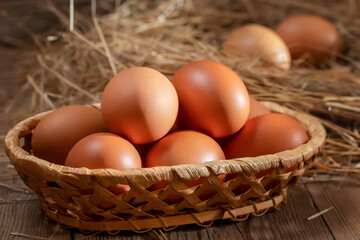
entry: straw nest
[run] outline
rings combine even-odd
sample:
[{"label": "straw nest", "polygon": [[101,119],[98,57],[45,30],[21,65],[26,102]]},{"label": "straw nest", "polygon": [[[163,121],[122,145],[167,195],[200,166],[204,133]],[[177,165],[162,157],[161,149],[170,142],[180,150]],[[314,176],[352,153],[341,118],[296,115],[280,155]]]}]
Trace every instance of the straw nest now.
[{"label": "straw nest", "polygon": [[[360,185],[360,148],[360,80],[357,76],[360,71],[360,18],[357,1],[315,1],[291,1],[259,0],[221,1],[170,0],[166,1],[115,1],[114,5],[110,5],[108,1],[101,5],[111,13],[103,16],[84,16],[75,11],[75,26],[73,31],[53,32],[43,36],[33,36],[38,47],[36,69],[28,74],[25,83],[5,111],[15,113],[22,104],[22,115],[27,115],[68,104],[79,103],[83,104],[99,102],[103,88],[114,74],[126,68],[136,66],[147,66],[158,70],[170,78],[179,67],[191,61],[207,59],[218,61],[228,66],[238,73],[245,83],[250,93],[259,100],[276,102],[295,110],[312,114],[320,118],[328,133],[328,137],[322,152],[313,169],[307,174],[323,173],[348,175]],[[300,67],[301,60],[293,62],[291,70],[285,71],[269,64],[259,57],[250,61],[232,57],[222,51],[222,42],[230,30],[242,24],[254,22],[273,28],[283,19],[297,13],[309,13],[322,16],[333,22],[344,36],[346,47],[345,51],[336,61],[320,68]],[[46,6],[69,28],[68,12],[61,10],[48,1]],[[31,101],[20,104],[22,93],[33,90]]]}]

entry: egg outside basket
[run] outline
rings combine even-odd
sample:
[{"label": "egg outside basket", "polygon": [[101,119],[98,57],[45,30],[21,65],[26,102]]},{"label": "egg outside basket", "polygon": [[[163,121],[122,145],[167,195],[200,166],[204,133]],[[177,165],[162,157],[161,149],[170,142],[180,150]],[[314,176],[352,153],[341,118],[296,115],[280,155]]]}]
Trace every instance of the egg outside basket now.
[{"label": "egg outside basket", "polygon": [[[5,142],[6,152],[23,181],[36,193],[40,200],[42,208],[46,215],[60,224],[69,227],[74,227],[84,231],[107,231],[111,233],[123,230],[142,232],[155,228],[171,229],[177,226],[194,223],[205,227],[210,225],[215,219],[228,219],[239,221],[247,219],[250,214],[254,216],[262,215],[270,209],[280,209],[281,203],[286,201],[288,188],[298,183],[301,177],[312,164],[326,137],[326,133],[323,127],[317,119],[305,114],[299,113],[270,102],[263,102],[270,110],[292,116],[302,123],[308,134],[310,139],[307,143],[300,146],[295,149],[274,154],[257,157],[214,161],[206,164],[148,168],[119,171],[111,169],[101,169],[91,170],[84,168],[77,169],[53,164],[31,155],[31,133],[37,124],[48,112],[42,113],[24,120],[13,127],[6,136]],[[106,189],[110,186],[118,183],[130,185],[131,189],[128,193],[115,196]],[[169,205],[162,200],[175,193],[181,195],[185,198],[179,203]],[[170,184],[165,190],[150,191],[146,188],[159,181],[165,181]],[[250,185],[250,189],[244,193],[236,196],[232,190],[241,184]],[[198,196],[207,189],[214,189],[217,193],[212,197],[202,201]],[[239,173],[238,177],[229,181],[222,182],[218,179],[217,175]],[[189,188],[183,183],[198,178],[205,179],[204,184]],[[111,202],[112,208],[104,210],[98,207],[101,201]],[[265,176],[257,178],[255,174],[268,169],[273,169]],[[82,195],[78,189],[94,189],[92,194]],[[264,186],[276,179],[278,184],[270,189]],[[289,167],[296,166],[289,172]]]}]

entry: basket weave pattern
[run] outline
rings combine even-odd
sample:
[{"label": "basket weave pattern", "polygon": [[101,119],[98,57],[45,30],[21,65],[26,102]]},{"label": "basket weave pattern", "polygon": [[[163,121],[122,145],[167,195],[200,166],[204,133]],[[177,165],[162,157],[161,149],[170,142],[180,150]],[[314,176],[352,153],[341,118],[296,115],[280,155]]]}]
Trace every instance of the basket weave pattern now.
[{"label": "basket weave pattern", "polygon": [[[48,112],[43,113],[27,119],[21,122],[11,129],[5,139],[6,152],[23,181],[36,193],[40,200],[42,208],[48,217],[65,226],[77,228],[84,231],[107,231],[111,233],[123,230],[129,230],[141,232],[156,228],[162,228],[168,230],[180,225],[194,223],[207,228],[215,219],[230,219],[236,221],[246,220],[250,214],[254,216],[265,214],[269,209],[280,209],[281,203],[286,201],[288,188],[299,182],[301,177],[312,164],[317,154],[324,143],[326,132],[318,120],[312,117],[269,102],[262,102],[271,110],[289,115],[300,121],[309,134],[310,141],[294,149],[275,154],[257,157],[215,161],[204,164],[136,169],[127,170],[72,168],[53,164],[31,155],[31,132],[37,124]],[[127,193],[115,196],[106,188],[116,184],[128,184],[132,189]],[[165,181],[170,185],[164,190],[149,191],[149,187],[158,181]],[[173,194],[182,195],[183,201],[170,205],[162,200]],[[232,190],[241,184],[250,185],[251,189],[237,196]],[[239,173],[238,177],[229,181],[221,182],[217,175]],[[189,188],[183,183],[200,178],[205,180],[203,184]],[[199,195],[210,188],[217,193],[208,199],[200,200]],[[273,169],[270,173],[258,179],[255,174],[268,169]],[[264,187],[274,179],[280,183],[270,189]],[[99,207],[104,201],[111,205],[107,210]],[[82,189],[93,189],[93,192],[86,194],[78,192]],[[296,163],[297,167],[291,171],[285,171]]]}]

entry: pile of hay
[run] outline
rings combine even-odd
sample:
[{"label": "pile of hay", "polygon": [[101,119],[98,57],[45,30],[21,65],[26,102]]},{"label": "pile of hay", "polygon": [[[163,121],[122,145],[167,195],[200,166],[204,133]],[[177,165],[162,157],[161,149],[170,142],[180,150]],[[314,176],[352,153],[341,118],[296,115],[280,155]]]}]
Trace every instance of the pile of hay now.
[{"label": "pile of hay", "polygon": [[[102,90],[114,74],[126,68],[136,66],[147,66],[158,70],[170,78],[178,68],[190,61],[208,59],[220,62],[235,70],[246,84],[250,93],[259,100],[263,100],[277,102],[290,108],[309,113],[319,117],[328,131],[328,138],[314,170],[309,173],[320,172],[348,175],[360,184],[360,80],[357,76],[360,71],[360,18],[357,1],[316,1],[316,5],[310,1],[243,0],[237,1],[200,1],[190,0],[140,1],[115,1],[110,14],[99,17],[82,16],[76,13],[74,30],[54,33],[36,41],[39,48],[37,59],[39,67],[29,74],[23,87],[19,92],[18,96],[29,90],[33,91],[31,100],[26,105],[20,97],[15,97],[6,111],[14,112],[21,106],[27,105],[27,115],[68,104],[99,102]],[[294,62],[291,70],[285,71],[265,63],[261,58],[255,58],[250,61],[228,56],[222,50],[222,42],[231,29],[243,24],[254,22],[273,28],[283,19],[297,13],[309,13],[322,16],[333,22],[343,34],[346,46],[344,54],[338,57],[337,61],[321,69],[299,67],[299,62]],[[65,27],[69,26],[68,13],[58,9],[48,1],[48,8],[62,20]]]}]

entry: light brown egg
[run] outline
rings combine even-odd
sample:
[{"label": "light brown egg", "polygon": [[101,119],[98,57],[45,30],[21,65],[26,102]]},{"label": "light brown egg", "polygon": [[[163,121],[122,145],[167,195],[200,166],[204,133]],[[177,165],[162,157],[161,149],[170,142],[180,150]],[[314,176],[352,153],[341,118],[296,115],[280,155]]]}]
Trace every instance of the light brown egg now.
[{"label": "light brown egg", "polygon": [[255,98],[251,97],[250,98],[250,110],[248,120],[249,120],[255,117],[266,114],[270,113],[270,110],[263,105],[262,103],[258,102]]},{"label": "light brown egg", "polygon": [[143,144],[152,142],[157,140],[164,136],[170,130],[174,123],[178,112],[178,98],[175,89],[171,83],[164,75],[157,71],[150,68],[142,67],[133,67],[125,70],[117,74],[106,86],[101,99],[101,110],[105,122],[110,131],[128,139],[133,143],[138,144]]},{"label": "light brown egg", "polygon": [[304,14],[291,17],[286,19],[278,25],[276,31],[281,37],[289,48],[293,60],[302,57],[309,63],[315,65],[319,65],[335,58],[337,54],[341,53],[343,50],[343,40],[342,36],[334,24],[321,17],[313,15]]},{"label": "light brown egg", "polygon": [[289,69],[291,64],[291,59],[289,51],[286,45],[282,39],[272,30],[264,26],[256,24],[249,24],[242,26],[235,29],[229,34],[225,40],[223,47],[226,52],[239,57],[260,57],[279,67],[283,69]]},{"label": "light brown egg", "polygon": [[[217,160],[221,160],[225,158],[224,154],[221,148],[214,139],[202,133],[190,130],[179,131],[174,132],[166,136],[154,145],[148,154],[144,165],[145,167],[166,166],[171,166],[185,164],[197,164]],[[183,198],[179,195],[174,194],[165,199],[166,202],[170,204],[181,201]],[[209,190],[199,195],[200,199],[206,199],[214,195],[217,191]],[[164,182],[158,182],[151,187],[151,191],[156,189],[165,188],[168,184]],[[200,184],[205,181],[202,179],[198,179],[193,181],[185,183],[189,188]],[[218,177],[222,182],[225,178],[225,174]]]},{"label": "light brown egg", "polygon": [[71,148],[81,139],[91,134],[98,132],[105,132],[107,129],[103,120],[100,110],[90,106],[80,105],[69,105],[55,110],[42,119],[38,124],[35,129],[32,136],[32,147],[34,155],[38,157],[57,164],[64,164],[66,158]]},{"label": "light brown egg", "polygon": [[245,123],[248,117],[249,111],[249,98],[247,90],[244,84],[238,75],[228,67],[215,61],[204,60],[202,61],[196,61],[185,65],[178,70],[173,77],[172,82],[177,92],[179,99],[179,111],[178,120],[182,128],[186,129],[190,129],[203,132],[214,138],[226,137],[238,131]]},{"label": "light brown egg", "polygon": [[124,169],[139,168],[142,166],[140,157],[134,146],[127,140],[113,133],[96,133],[88,136],[76,143],[69,153],[66,159],[65,165],[73,167],[85,167],[92,169],[110,168],[120,170]]},{"label": "light brown egg", "polygon": [[[120,170],[135,168],[142,168],[142,163],[139,154],[135,148],[130,142],[115,134],[109,133],[95,133],[84,138],[77,142],[68,155],[65,162],[66,166],[78,168],[83,167],[91,169],[99,169],[108,168]],[[108,187],[109,191],[116,195],[128,192],[131,188],[127,185],[118,184]],[[113,207],[113,204],[102,200],[99,205],[100,208],[107,209]],[[83,194],[90,194],[94,191],[91,189],[80,189],[79,192]]]}]

